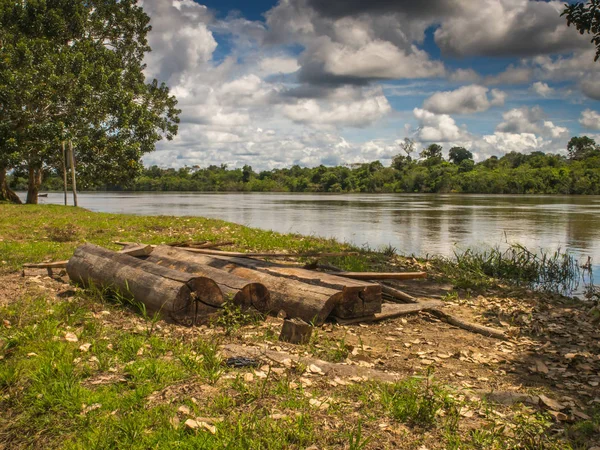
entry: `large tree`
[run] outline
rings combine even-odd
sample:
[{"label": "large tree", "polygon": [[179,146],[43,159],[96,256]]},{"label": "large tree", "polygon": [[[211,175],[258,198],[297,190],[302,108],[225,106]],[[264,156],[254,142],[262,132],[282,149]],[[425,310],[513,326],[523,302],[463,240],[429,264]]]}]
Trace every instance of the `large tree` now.
[{"label": "large tree", "polygon": [[2,115],[10,126],[10,133],[18,148],[19,164],[25,167],[29,177],[28,203],[37,203],[37,194],[44,168],[61,166],[64,156],[61,151],[61,140],[75,143],[76,158],[84,183],[121,182],[132,179],[141,169],[140,157],[153,150],[156,142],[164,137],[170,140],[177,131],[178,115],[175,98],[169,95],[168,87],[155,81],[145,83],[143,57],[149,49],[146,36],[150,29],[149,18],[135,0],[87,0],[83,2],[68,0],[34,0],[23,2],[0,0],[0,99],[2,103]]},{"label": "large tree", "polygon": [[572,137],[568,143],[567,147],[569,159],[574,160],[582,160],[590,156],[599,152],[600,148],[596,143],[594,139],[584,136],[580,137],[576,136]]},{"label": "large tree", "polygon": [[596,49],[595,62],[600,58],[600,0],[589,0],[585,2],[580,2],[569,5],[565,5],[565,8],[561,15],[566,17],[568,26],[573,24],[582,35],[587,33],[592,35],[591,42],[595,45]]}]

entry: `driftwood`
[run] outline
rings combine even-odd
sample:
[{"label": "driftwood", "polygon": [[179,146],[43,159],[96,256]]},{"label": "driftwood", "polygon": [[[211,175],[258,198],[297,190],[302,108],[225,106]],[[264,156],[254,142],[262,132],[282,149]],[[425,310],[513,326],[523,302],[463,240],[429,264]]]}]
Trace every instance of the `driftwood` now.
[{"label": "driftwood", "polygon": [[465,321],[454,316],[448,314],[438,309],[429,309],[427,312],[444,321],[450,324],[468,331],[486,336],[502,340],[509,340],[509,337],[502,331],[489,327]]},{"label": "driftwood", "polygon": [[414,297],[404,292],[386,285],[381,284],[382,293],[387,295],[391,297],[392,301],[403,303],[418,303],[418,300]]},{"label": "driftwood", "polygon": [[368,322],[372,322],[391,319],[424,311],[430,311],[443,306],[441,301],[432,300],[424,302],[412,304],[407,304],[385,303],[382,306],[382,311],[379,313],[364,317],[346,319],[335,317],[334,318],[337,322],[343,325]]},{"label": "driftwood", "polygon": [[164,267],[207,277],[215,281],[225,296],[230,298],[234,304],[238,305],[244,309],[252,308],[263,312],[271,310],[273,307],[268,289],[262,284],[257,282],[253,282],[230,273],[210,266],[200,264],[187,260],[182,260],[182,256],[188,256],[185,253],[181,255],[182,252],[175,252],[171,249],[164,246],[158,246],[146,260]]},{"label": "driftwood", "polygon": [[87,244],[77,248],[67,265],[67,272],[72,280],[87,286],[94,286],[115,290],[124,296],[144,305],[147,312],[159,314],[178,323],[189,325],[204,321],[211,315],[219,311],[224,299],[223,295],[215,282],[209,278],[192,275],[156,265],[125,254],[120,254],[91,244]]},{"label": "driftwood", "polygon": [[342,292],[333,289],[312,285],[262,272],[234,264],[227,259],[220,259],[212,256],[196,254],[180,249],[164,246],[157,246],[153,252],[152,257],[169,258],[181,262],[180,269],[193,273],[196,265],[209,266],[252,282],[259,283],[265,286],[271,295],[269,301],[265,306],[255,305],[256,309],[264,313],[276,314],[282,310],[289,317],[295,317],[315,325],[321,325],[342,300]]},{"label": "driftwood", "polygon": [[385,280],[389,279],[398,280],[403,280],[421,278],[426,278],[427,276],[426,272],[406,272],[390,273],[380,272],[382,273],[374,272],[336,272],[336,276],[354,279],[363,280]]},{"label": "driftwood", "polygon": [[[202,264],[206,264],[216,268],[235,269],[241,273],[243,268],[252,269],[244,275],[236,274],[244,278],[261,275],[262,276],[268,275],[278,278],[286,278],[288,283],[299,282],[308,289],[307,285],[317,286],[334,290],[343,294],[331,314],[341,318],[352,318],[368,316],[381,311],[381,289],[379,284],[339,277],[331,274],[316,272],[296,267],[292,267],[250,258],[227,257],[218,255],[203,255],[194,253],[194,260]],[[290,317],[299,317],[292,312],[291,316],[287,309],[281,306]],[[271,292],[272,287],[267,286]]]}]

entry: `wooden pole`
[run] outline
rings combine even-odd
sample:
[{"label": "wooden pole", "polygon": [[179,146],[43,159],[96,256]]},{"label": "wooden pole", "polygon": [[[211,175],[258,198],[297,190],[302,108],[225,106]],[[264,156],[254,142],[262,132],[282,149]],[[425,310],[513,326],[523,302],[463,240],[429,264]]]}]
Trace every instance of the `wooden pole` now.
[{"label": "wooden pole", "polygon": [[65,147],[65,143],[64,139],[61,143],[62,147],[62,162],[63,176],[64,198],[64,204],[67,205],[68,203],[68,197],[67,174],[66,151]]},{"label": "wooden pole", "polygon": [[74,154],[73,149],[73,145],[72,140],[69,140],[69,157],[71,169],[72,187],[74,206],[76,207],[78,206],[77,193],[76,181],[75,162]]}]

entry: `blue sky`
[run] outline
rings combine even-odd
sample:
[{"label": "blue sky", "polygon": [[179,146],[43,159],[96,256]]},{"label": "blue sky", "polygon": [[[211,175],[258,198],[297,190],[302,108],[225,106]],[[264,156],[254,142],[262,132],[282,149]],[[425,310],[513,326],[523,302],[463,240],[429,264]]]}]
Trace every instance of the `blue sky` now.
[{"label": "blue sky", "polygon": [[417,151],[435,141],[447,151],[454,145],[467,147],[480,159],[513,151],[564,152],[570,136],[585,134],[597,138],[600,128],[600,78],[592,44],[559,16],[565,3],[554,1],[513,0],[425,0],[418,2],[406,0],[300,0],[260,1],[143,0],[142,5],[151,17],[153,28],[149,38],[153,51],[147,58],[147,76],[167,82],[182,108],[180,132],[174,141],[161,143],[157,151],[147,156],[144,162],[164,166],[224,164],[237,167],[247,164],[259,169],[299,165],[347,164],[378,159],[388,165],[406,136],[415,141]]}]

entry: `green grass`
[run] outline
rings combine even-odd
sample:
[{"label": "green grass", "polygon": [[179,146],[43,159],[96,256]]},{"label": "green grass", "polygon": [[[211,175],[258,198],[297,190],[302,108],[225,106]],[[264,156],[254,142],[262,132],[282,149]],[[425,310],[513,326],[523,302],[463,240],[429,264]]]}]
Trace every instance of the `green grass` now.
[{"label": "green grass", "polygon": [[[232,307],[209,329],[188,330],[158,322],[123,300],[96,289],[78,290],[74,296],[58,299],[31,287],[27,292],[0,308],[0,448],[33,448],[98,449],[112,448],[265,449],[344,448],[357,449],[398,448],[398,441],[407,448],[492,449],[552,449],[585,448],[597,433],[600,417],[580,422],[555,435],[555,426],[544,416],[524,407],[503,410],[503,415],[463,397],[428,374],[391,384],[369,382],[333,387],[324,379],[313,379],[313,386],[303,387],[301,367],[279,372],[269,369],[249,380],[255,369],[231,369],[222,364],[219,344],[238,341],[243,333],[254,328],[256,340],[275,341],[277,336],[270,327],[257,326],[255,319]],[[0,271],[7,273],[19,269],[22,263],[66,259],[81,242],[90,242],[116,249],[115,239],[155,243],[188,240],[235,241],[234,250],[338,250],[357,250],[334,241],[257,230],[216,220],[197,218],[149,217],[92,213],[81,209],[59,206],[0,206]],[[323,359],[340,363],[353,351],[343,337],[332,338],[324,331],[316,329],[312,341],[299,349]],[[368,270],[382,266],[391,257],[365,250],[358,256],[338,258],[331,262],[349,270]],[[197,417],[214,418],[215,434],[205,428],[189,429],[184,421]],[[473,420],[465,421],[459,417],[463,407],[480,412]],[[400,435],[381,431],[382,424],[400,429]],[[330,404],[322,410],[315,406],[314,399]],[[66,333],[76,334],[78,342],[65,340]],[[189,409],[189,415],[179,409],[183,406]]]},{"label": "green grass", "polygon": [[[0,205],[0,273],[19,270],[23,263],[33,263],[48,260],[68,259],[79,244],[89,242],[113,249],[119,248],[113,241],[133,241],[154,244],[181,241],[231,241],[235,243],[229,248],[243,251],[284,251],[289,252],[322,251],[336,252],[360,250],[333,240],[255,229],[219,220],[195,217],[149,216],[124,215],[92,212],[83,209],[56,205]],[[348,270],[364,270],[386,258],[375,252],[364,252],[359,256],[349,256],[331,259],[332,262]]]}]

